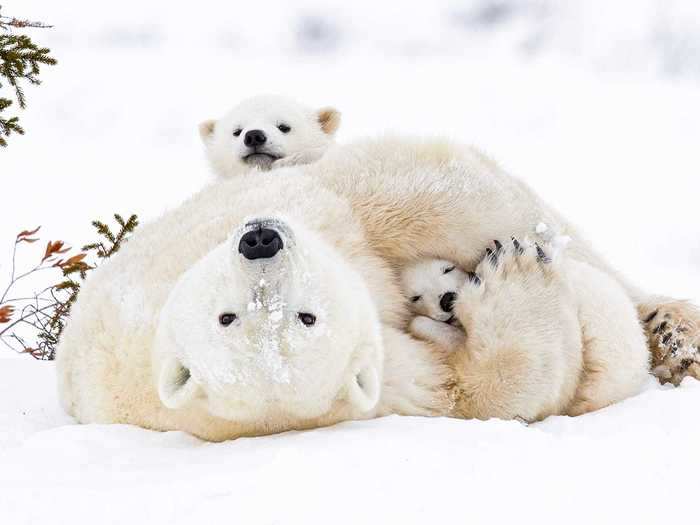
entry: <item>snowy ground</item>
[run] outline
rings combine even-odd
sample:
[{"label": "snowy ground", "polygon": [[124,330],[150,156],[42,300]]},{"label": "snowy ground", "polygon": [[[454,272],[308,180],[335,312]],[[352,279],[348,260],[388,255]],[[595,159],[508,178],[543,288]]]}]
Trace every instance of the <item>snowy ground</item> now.
[{"label": "snowy ground", "polygon": [[[11,139],[9,148],[0,152],[0,276],[5,276],[11,243],[19,230],[42,224],[45,235],[79,245],[91,240],[90,220],[117,212],[153,218],[209,182],[196,130],[198,121],[218,115],[242,97],[263,92],[288,94],[317,105],[334,104],[345,113],[339,140],[390,131],[422,135],[443,135],[481,146],[578,224],[610,260],[648,290],[700,301],[700,164],[697,157],[700,129],[700,18],[696,2],[668,1],[428,1],[413,9],[404,2],[267,2],[264,8],[204,1],[185,9],[161,2],[25,1],[5,4],[5,11],[55,23],[54,31],[34,33],[52,47],[61,64],[46,74],[44,86],[27,90],[29,109],[21,115],[29,134]],[[154,433],[131,427],[77,426],[57,406],[52,365],[23,359],[0,360],[0,523],[204,523],[223,518],[239,523],[473,522],[658,523],[694,519],[697,488],[700,384],[690,380],[677,390],[654,387],[624,403],[578,419],[554,418],[528,428],[515,423],[393,417],[312,431],[210,445],[179,433]],[[523,6],[513,11],[483,10],[487,5]]]},{"label": "snowy ground", "polygon": [[370,421],[345,423],[330,428],[214,444],[206,443],[180,432],[158,433],[128,426],[73,425],[56,404],[52,364],[5,360],[0,389],[0,524],[48,523],[163,524],[198,523],[286,524],[427,523],[691,523],[696,515],[697,473],[700,463],[698,406],[700,402],[700,382],[688,380],[678,390],[653,386],[635,398],[602,411],[577,418],[556,417],[529,427],[502,421],[483,422],[394,416]]}]

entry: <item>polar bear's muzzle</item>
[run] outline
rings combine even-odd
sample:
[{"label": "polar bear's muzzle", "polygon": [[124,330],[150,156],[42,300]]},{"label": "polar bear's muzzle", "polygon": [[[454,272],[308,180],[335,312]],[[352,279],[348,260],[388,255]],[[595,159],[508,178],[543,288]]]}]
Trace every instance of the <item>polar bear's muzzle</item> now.
[{"label": "polar bear's muzzle", "polygon": [[248,260],[253,261],[259,259],[272,259],[282,250],[290,244],[293,239],[289,227],[283,222],[277,219],[260,218],[247,221],[241,233],[237,248],[238,253]]},{"label": "polar bear's muzzle", "polygon": [[273,257],[284,247],[284,243],[278,231],[268,227],[259,226],[254,229],[250,230],[241,237],[238,248],[239,253],[249,260],[262,259],[268,259]]}]

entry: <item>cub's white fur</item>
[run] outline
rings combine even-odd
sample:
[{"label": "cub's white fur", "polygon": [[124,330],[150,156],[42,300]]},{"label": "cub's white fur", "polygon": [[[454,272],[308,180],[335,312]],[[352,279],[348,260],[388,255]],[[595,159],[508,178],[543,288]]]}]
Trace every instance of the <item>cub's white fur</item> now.
[{"label": "cub's white fur", "polygon": [[[576,414],[612,403],[638,391],[648,371],[648,354],[633,304],[654,300],[626,284],[562,217],[536,197],[529,188],[473,149],[441,142],[386,138],[329,150],[320,161],[298,168],[246,174],[205,189],[184,204],[138,231],[123,249],[93,274],[81,291],[58,350],[59,391],[65,408],[83,422],[122,422],[158,429],[179,429],[213,440],[320,426],[343,420],[391,413],[537,419],[552,414]],[[448,354],[401,332],[410,315],[395,272],[411,261],[440,257],[481,275],[480,285],[461,292],[454,311],[468,334],[463,346]],[[247,269],[236,262],[235,241],[242,230],[254,219],[276,220],[285,225],[300,243],[268,271]],[[572,239],[564,256],[545,267],[535,257],[505,258],[496,268],[480,264],[484,250],[495,239],[525,238],[540,221]],[[260,310],[254,300],[261,273],[266,282],[289,283],[278,313],[263,291]],[[293,323],[299,308],[318,308],[327,331],[317,337]],[[223,307],[241,313],[240,339],[220,330],[216,319]],[[317,275],[321,264],[332,276]],[[372,394],[374,374],[379,396]],[[256,359],[269,350],[271,359]],[[185,385],[180,399],[176,389]]]},{"label": "cub's white fur", "polygon": [[408,299],[411,311],[415,316],[408,327],[413,335],[436,344],[445,350],[450,351],[462,344],[464,340],[464,333],[458,320],[453,314],[453,308],[454,300],[445,301],[446,298],[457,295],[467,279],[467,273],[458,267],[452,262],[440,259],[427,259],[414,262],[405,266],[401,272],[401,282],[404,293]]},{"label": "cub's white fur", "polygon": [[410,300],[413,313],[431,318],[437,321],[448,322],[452,317],[452,310],[442,308],[441,303],[446,294],[456,294],[467,279],[467,274],[452,262],[440,259],[426,259],[409,264],[401,271],[401,282],[405,294]]},{"label": "cub's white fur", "polygon": [[265,170],[286,166],[307,164],[319,160],[333,143],[334,135],[340,124],[340,112],[330,107],[314,110],[288,98],[278,96],[267,95],[253,97],[243,101],[218,120],[206,120],[198,126],[211,167],[219,178],[230,178],[254,168]]}]

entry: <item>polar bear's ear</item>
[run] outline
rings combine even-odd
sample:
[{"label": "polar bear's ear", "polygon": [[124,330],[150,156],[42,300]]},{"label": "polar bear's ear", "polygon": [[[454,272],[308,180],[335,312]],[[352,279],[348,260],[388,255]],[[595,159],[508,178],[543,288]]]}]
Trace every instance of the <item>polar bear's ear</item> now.
[{"label": "polar bear's ear", "polygon": [[158,379],[158,393],[162,402],[167,408],[176,409],[183,407],[197,395],[199,391],[199,387],[193,379],[189,370],[180,361],[173,357],[167,357],[161,369]]},{"label": "polar bear's ear", "polygon": [[341,113],[333,107],[325,107],[318,110],[317,114],[317,118],[322,130],[329,135],[333,135],[337,130],[341,122]]},{"label": "polar bear's ear", "polygon": [[214,131],[216,123],[216,120],[210,119],[211,120],[206,120],[198,125],[200,136],[205,143],[210,139]]},{"label": "polar bear's ear", "polygon": [[379,373],[376,367],[370,361],[362,364],[358,364],[352,368],[352,372],[349,379],[348,390],[349,400],[356,409],[363,413],[368,412],[376,406],[380,397],[380,384]]}]

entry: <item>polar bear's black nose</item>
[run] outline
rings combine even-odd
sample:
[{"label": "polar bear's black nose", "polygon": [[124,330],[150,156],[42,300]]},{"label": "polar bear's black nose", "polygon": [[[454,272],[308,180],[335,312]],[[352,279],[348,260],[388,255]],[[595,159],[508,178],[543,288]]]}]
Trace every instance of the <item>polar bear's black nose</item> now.
[{"label": "polar bear's black nose", "polygon": [[441,297],[440,301],[440,305],[441,309],[445,312],[452,312],[456,298],[456,293],[452,292],[447,292]]},{"label": "polar bear's black nose", "polygon": [[278,232],[272,229],[259,227],[261,228],[250,231],[243,235],[239,243],[239,251],[246,259],[253,260],[263,258],[273,258],[283,247],[283,242]]},{"label": "polar bear's black nose", "polygon": [[267,139],[265,133],[261,130],[251,130],[245,133],[244,140],[244,144],[249,147],[254,147],[264,145]]}]

